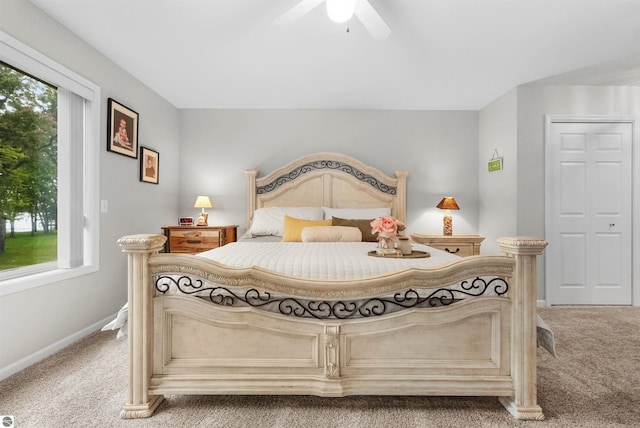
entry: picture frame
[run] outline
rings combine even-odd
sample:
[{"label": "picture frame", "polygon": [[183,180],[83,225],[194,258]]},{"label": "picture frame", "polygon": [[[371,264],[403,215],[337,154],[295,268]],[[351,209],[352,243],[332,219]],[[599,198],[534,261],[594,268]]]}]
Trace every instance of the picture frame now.
[{"label": "picture frame", "polygon": [[494,172],[499,171],[503,169],[503,157],[500,156],[497,150],[498,149],[495,149],[492,157],[488,162],[488,172]]},{"label": "picture frame", "polygon": [[503,157],[498,157],[500,158],[493,159],[488,162],[488,171],[491,172],[499,171],[503,169],[502,158]]},{"label": "picture frame", "polygon": [[118,102],[110,98],[108,100],[107,142],[107,150],[115,153],[134,158],[138,158],[138,129],[139,117],[138,113]]},{"label": "picture frame", "polygon": [[159,180],[159,152],[146,147],[140,147],[140,181],[149,183],[158,184]]},{"label": "picture frame", "polygon": [[179,217],[179,225],[182,226],[193,226],[194,224],[193,217]]}]

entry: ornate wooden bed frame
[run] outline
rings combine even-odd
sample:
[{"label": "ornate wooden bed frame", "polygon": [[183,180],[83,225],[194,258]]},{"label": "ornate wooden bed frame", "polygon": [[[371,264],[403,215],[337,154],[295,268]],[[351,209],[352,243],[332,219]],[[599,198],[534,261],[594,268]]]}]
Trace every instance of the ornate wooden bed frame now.
[{"label": "ornate wooden bed frame", "polygon": [[[518,419],[539,420],[545,418],[536,397],[536,257],[542,253],[547,243],[541,239],[516,237],[497,240],[506,256],[473,256],[434,269],[414,269],[360,280],[320,281],[285,276],[257,268],[249,269],[232,268],[191,255],[159,254],[165,239],[162,235],[132,235],[118,240],[123,252],[128,253],[129,357],[129,392],[121,416],[127,418],[150,417],[167,394],[272,394],[334,396],[359,395],[404,395],[495,396]],[[270,206],[391,207],[395,217],[406,220],[406,172],[400,171],[392,178],[347,156],[322,152],[302,158],[260,179],[256,170],[249,170],[249,225],[255,208]],[[255,296],[282,296],[303,304],[320,303],[344,307],[373,301],[378,307],[403,306],[408,308],[378,316],[375,309],[355,317],[299,317],[294,314],[272,313],[245,303]],[[156,293],[157,279],[167,275],[187,275],[245,292],[235,294],[218,305],[195,296]],[[432,291],[426,304],[437,300],[437,308],[410,304],[416,289]],[[463,299],[456,299],[455,287],[465,290]],[[243,306],[226,306],[236,300],[245,302]],[[488,295],[483,292],[492,287],[496,293]]]}]

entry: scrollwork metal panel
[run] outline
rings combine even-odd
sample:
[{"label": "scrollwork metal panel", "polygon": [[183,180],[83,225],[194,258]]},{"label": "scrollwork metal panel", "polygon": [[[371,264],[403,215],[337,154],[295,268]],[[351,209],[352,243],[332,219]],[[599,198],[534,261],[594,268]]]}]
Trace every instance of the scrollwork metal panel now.
[{"label": "scrollwork metal panel", "polygon": [[423,290],[411,288],[388,297],[379,297],[356,300],[310,300],[284,296],[273,296],[268,292],[252,288],[241,293],[222,286],[205,287],[203,280],[188,276],[160,275],[155,282],[156,291],[165,295],[173,285],[182,293],[190,295],[196,294],[200,296],[207,295],[208,300],[218,305],[231,306],[248,306],[259,308],[289,316],[304,318],[333,319],[365,318],[383,315],[400,310],[421,307],[438,307],[451,305],[465,297],[475,297],[482,296],[490,290],[500,297],[508,292],[508,283],[501,277],[486,278],[480,277],[470,280],[461,281],[457,284],[432,290],[428,289]]},{"label": "scrollwork metal panel", "polygon": [[328,169],[339,170],[354,177],[355,178],[370,185],[379,191],[391,195],[396,195],[397,189],[395,186],[390,186],[378,180],[374,177],[349,164],[340,161],[330,160],[319,160],[313,162],[307,163],[286,174],[280,176],[269,183],[257,188],[257,194],[263,194],[271,192],[288,182],[292,181],[309,172],[317,170]]}]

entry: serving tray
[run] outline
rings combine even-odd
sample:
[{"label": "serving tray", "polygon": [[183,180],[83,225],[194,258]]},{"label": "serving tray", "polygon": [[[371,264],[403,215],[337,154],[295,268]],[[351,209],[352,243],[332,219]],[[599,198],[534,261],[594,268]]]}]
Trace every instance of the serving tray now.
[{"label": "serving tray", "polygon": [[369,256],[385,258],[425,258],[430,257],[430,253],[425,251],[413,250],[410,255],[404,255],[400,252],[397,252],[385,254],[378,254],[375,250],[367,252]]}]

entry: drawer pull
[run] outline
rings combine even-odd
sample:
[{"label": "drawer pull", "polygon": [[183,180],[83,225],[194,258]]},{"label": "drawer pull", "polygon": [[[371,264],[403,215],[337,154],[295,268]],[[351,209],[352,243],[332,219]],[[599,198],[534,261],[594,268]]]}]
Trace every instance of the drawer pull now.
[{"label": "drawer pull", "polygon": [[187,240],[187,243],[190,244],[199,244],[203,242],[200,240]]},{"label": "drawer pull", "polygon": [[454,251],[448,250],[450,249],[445,247],[445,251],[452,254],[458,253],[460,250],[460,248],[456,248],[456,250]]}]

